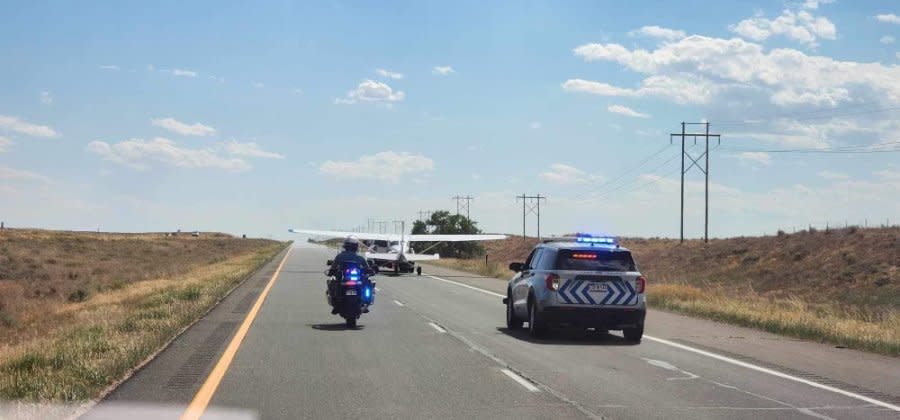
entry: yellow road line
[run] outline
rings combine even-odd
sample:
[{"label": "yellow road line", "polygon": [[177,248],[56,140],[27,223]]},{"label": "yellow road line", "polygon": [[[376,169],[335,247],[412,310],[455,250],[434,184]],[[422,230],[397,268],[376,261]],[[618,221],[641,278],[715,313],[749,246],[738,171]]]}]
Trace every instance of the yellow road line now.
[{"label": "yellow road line", "polygon": [[271,288],[274,284],[291,250],[289,248],[276,270],[237,331],[227,347],[182,416],[180,420],[197,420],[202,416],[230,365],[234,357]]}]

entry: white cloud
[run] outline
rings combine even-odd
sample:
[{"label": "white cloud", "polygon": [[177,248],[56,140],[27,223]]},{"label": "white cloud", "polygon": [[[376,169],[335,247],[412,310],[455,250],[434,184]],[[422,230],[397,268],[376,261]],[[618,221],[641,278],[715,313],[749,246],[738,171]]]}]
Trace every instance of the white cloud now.
[{"label": "white cloud", "polygon": [[208,75],[209,79],[217,82],[221,84],[221,83],[225,83],[225,78],[223,77],[212,75]]},{"label": "white cloud", "polygon": [[182,77],[189,77],[193,78],[198,76],[198,73],[196,71],[181,69],[174,69],[170,71],[172,75]]},{"label": "white cloud", "polygon": [[400,80],[399,79],[404,79],[404,75],[400,73],[394,72],[389,71],[384,69],[376,69],[376,73],[381,76],[387,78]]},{"label": "white cloud", "polygon": [[686,33],[681,30],[676,30],[653,25],[649,26],[644,26],[637,30],[628,32],[629,36],[643,36],[670,41],[681,39],[685,37]]},{"label": "white cloud", "polygon": [[743,163],[752,163],[764,165],[771,165],[771,158],[769,154],[764,152],[743,152],[735,155],[733,155]]},{"label": "white cloud", "polygon": [[118,65],[99,65],[98,67],[103,70],[113,71],[117,71],[121,69],[120,68]]},{"label": "white cloud", "polygon": [[204,136],[213,135],[217,132],[214,128],[200,123],[189,124],[181,122],[172,118],[160,118],[151,120],[152,125],[157,126],[178,134],[194,136]]},{"label": "white cloud", "polygon": [[335,99],[335,103],[342,104],[354,104],[360,102],[384,103],[389,104],[395,102],[403,101],[405,97],[405,93],[401,91],[394,92],[390,86],[384,83],[366,79],[360,83],[356,89],[348,92],[344,98],[339,98]]},{"label": "white cloud", "polygon": [[47,126],[29,123],[16,117],[0,115],[0,128],[5,130],[36,137],[58,137],[59,135],[55,130]]},{"label": "white cloud", "polygon": [[817,9],[820,5],[829,4],[833,3],[835,1],[833,0],[806,0],[803,5],[804,8],[808,9],[813,10]]},{"label": "white cloud", "polygon": [[822,178],[828,180],[843,180],[850,179],[848,175],[843,173],[826,170],[817,172],[817,175]]},{"label": "white cloud", "polygon": [[900,181],[900,166],[891,165],[890,167],[874,172],[874,176],[875,175],[883,180],[895,182]]},{"label": "white cloud", "polygon": [[53,97],[51,93],[47,91],[41,91],[39,95],[40,102],[45,105],[52,105],[53,101]]},{"label": "white cloud", "polygon": [[574,92],[581,92],[604,96],[636,96],[636,92],[632,89],[615,87],[606,83],[579,79],[570,79],[563,83],[562,88],[567,91]]},{"label": "white cloud", "polygon": [[265,151],[261,149],[259,145],[253,142],[243,143],[238,142],[235,140],[231,140],[225,143],[225,149],[229,154],[237,156],[243,156],[260,158],[279,159],[283,159],[285,156],[278,153]]},{"label": "white cloud", "polygon": [[880,38],[879,42],[886,45],[895,43],[895,39],[893,36],[885,35]]},{"label": "white cloud", "polygon": [[900,16],[899,16],[892,13],[890,14],[879,14],[875,17],[879,22],[896,24],[900,24]]},{"label": "white cloud", "polygon": [[596,175],[591,175],[584,171],[569,165],[557,163],[551,165],[549,170],[542,172],[538,175],[540,179],[558,185],[566,185],[581,184],[600,180],[603,177]]},{"label": "white cloud", "polygon": [[296,88],[292,90],[293,93],[298,94],[303,94],[303,90],[300,88]]},{"label": "white cloud", "polygon": [[455,73],[455,70],[450,66],[434,66],[432,70],[432,73],[438,75],[444,76],[449,75]]},{"label": "white cloud", "polygon": [[266,86],[261,82],[253,82],[251,85],[256,88],[262,88]]},{"label": "white cloud", "polygon": [[[562,86],[567,89],[616,96],[641,96],[653,94],[683,102],[704,103],[723,93],[740,92],[744,98],[751,93],[769,95],[770,102],[783,107],[799,105],[823,105],[834,106],[851,100],[862,103],[900,102],[900,67],[871,63],[840,61],[825,56],[811,56],[795,49],[781,48],[766,52],[761,45],[735,38],[724,39],[693,35],[676,42],[664,44],[652,51],[640,49],[629,50],[619,44],[587,44],[575,48],[574,53],[588,61],[609,61],[621,64],[634,71],[650,75],[639,89],[618,88],[601,82],[589,82],[578,79],[568,81]],[[686,93],[680,89],[692,89]]]},{"label": "white cloud", "polygon": [[614,104],[607,107],[607,110],[612,113],[631,117],[642,118],[648,118],[651,116],[648,114],[639,112],[632,109],[626,106]]},{"label": "white cloud", "polygon": [[571,79],[564,82],[562,86],[564,90],[574,92],[582,92],[602,96],[635,97],[654,96],[666,98],[680,104],[700,104],[707,103],[716,93],[718,87],[707,80],[688,74],[683,73],[672,76],[663,75],[651,76],[643,80],[641,87],[635,89],[612,86],[606,83],[579,79]]},{"label": "white cloud", "polygon": [[241,171],[251,169],[250,165],[238,158],[230,158],[221,156],[211,149],[191,149],[179,147],[174,141],[158,137],[148,141],[141,139],[131,139],[111,144],[101,141],[93,141],[88,144],[87,150],[98,155],[105,160],[113,162],[139,170],[146,170],[151,168],[150,162],[156,162],[171,166],[190,169],[201,168],[222,169],[232,171]]},{"label": "white cloud", "polygon": [[338,179],[374,179],[383,181],[394,182],[414,174],[433,171],[434,167],[433,160],[422,155],[416,155],[405,152],[384,151],[373,155],[363,156],[355,161],[325,161],[319,167],[320,172]]},{"label": "white cloud", "polygon": [[543,125],[539,122],[537,121],[533,121],[529,124],[529,128],[534,129],[540,129],[542,126]]},{"label": "white cloud", "polygon": [[804,10],[796,11],[785,9],[780,16],[774,19],[770,19],[760,16],[749,18],[729,27],[731,31],[745,38],[756,41],[762,41],[776,35],[782,35],[792,40],[811,47],[815,47],[819,38],[832,40],[836,39],[836,27],[830,20],[824,17],[817,17]]},{"label": "white cloud", "polygon": [[7,138],[3,136],[0,136],[0,153],[5,152],[7,147],[12,144],[12,141]]},{"label": "white cloud", "polygon": [[0,167],[0,180],[11,182],[15,182],[19,181],[26,182],[32,182],[30,181],[45,183],[50,183],[51,181],[48,177],[32,172],[24,170],[20,170],[4,167]]}]

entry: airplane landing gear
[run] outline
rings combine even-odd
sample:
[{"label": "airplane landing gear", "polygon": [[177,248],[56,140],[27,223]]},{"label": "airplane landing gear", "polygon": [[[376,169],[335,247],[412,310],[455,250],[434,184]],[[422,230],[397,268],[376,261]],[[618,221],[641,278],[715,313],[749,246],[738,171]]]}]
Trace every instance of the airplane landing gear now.
[{"label": "airplane landing gear", "polygon": [[421,276],[422,272],[422,267],[420,266],[419,265],[416,269],[417,275]]}]

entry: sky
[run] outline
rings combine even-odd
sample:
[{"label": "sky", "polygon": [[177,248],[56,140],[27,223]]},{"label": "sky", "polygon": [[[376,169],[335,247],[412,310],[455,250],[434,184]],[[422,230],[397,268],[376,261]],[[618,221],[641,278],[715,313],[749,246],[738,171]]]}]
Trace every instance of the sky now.
[{"label": "sky", "polygon": [[[681,2],[555,1],[230,2],[226,1],[90,2],[4,1],[0,27],[0,217],[8,226],[111,231],[201,230],[290,239],[287,228],[348,229],[376,220],[416,220],[418,211],[456,210],[455,195],[472,195],[471,215],[486,232],[522,233],[522,204],[515,196],[541,194],[541,233],[601,232],[619,235],[677,237],[679,233],[680,143],[669,140],[684,122],[708,122],[722,140],[710,142],[710,237],[770,234],[813,226],[898,223],[900,218],[900,153],[890,152],[900,140],[900,4],[890,1],[685,1]],[[703,236],[704,176],[695,166],[685,174],[685,236]],[[703,153],[705,144],[688,140],[686,147],[695,160]],[[533,214],[527,220],[528,235],[536,234]]]}]

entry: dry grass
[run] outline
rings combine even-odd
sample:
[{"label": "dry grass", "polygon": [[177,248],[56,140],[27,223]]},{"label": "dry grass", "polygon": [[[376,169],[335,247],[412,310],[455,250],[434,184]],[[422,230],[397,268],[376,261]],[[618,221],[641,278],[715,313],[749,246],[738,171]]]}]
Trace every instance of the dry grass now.
[{"label": "dry grass", "polygon": [[875,311],[865,308],[854,308],[831,305],[812,305],[799,298],[767,298],[759,296],[745,295],[738,297],[704,290],[694,286],[678,284],[658,284],[648,290],[648,301],[651,306],[675,311],[710,319],[763,330],[795,337],[833,343],[844,346],[894,356],[900,356],[900,313],[892,310]]},{"label": "dry grass", "polygon": [[[91,398],[155,351],[181,329],[214,305],[226,292],[284,248],[286,244],[273,241],[235,239],[222,234],[197,238],[186,237],[168,238],[158,234],[134,235],[104,235],[61,232],[4,230],[0,238],[0,257],[13,262],[12,268],[2,272],[0,302],[14,302],[3,309],[14,321],[1,328],[4,344],[0,349],[0,399],[19,399],[37,401],[79,401]],[[84,292],[83,298],[69,298],[80,290]]]},{"label": "dry grass", "polygon": [[[695,239],[679,244],[677,240],[661,239],[623,238],[622,244],[632,250],[643,274],[648,277],[648,298],[651,306],[783,334],[896,356],[900,355],[900,227],[874,229],[852,228],[761,237],[747,237],[712,240],[707,244]],[[523,261],[537,240],[533,238],[486,242],[489,262],[486,266],[483,260],[441,260],[436,264],[507,280],[511,275],[505,267],[512,261]]]}]

